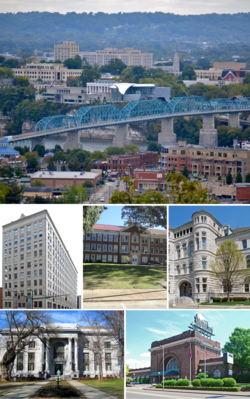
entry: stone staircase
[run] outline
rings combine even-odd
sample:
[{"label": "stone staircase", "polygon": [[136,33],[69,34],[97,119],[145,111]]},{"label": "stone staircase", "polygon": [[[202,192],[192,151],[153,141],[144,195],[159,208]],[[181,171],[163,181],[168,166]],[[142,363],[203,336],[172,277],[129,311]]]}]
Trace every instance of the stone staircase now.
[{"label": "stone staircase", "polygon": [[178,303],[185,303],[183,304],[187,303],[186,304],[190,303],[194,303],[193,297],[185,296],[180,296],[182,297],[177,297],[175,302]]}]

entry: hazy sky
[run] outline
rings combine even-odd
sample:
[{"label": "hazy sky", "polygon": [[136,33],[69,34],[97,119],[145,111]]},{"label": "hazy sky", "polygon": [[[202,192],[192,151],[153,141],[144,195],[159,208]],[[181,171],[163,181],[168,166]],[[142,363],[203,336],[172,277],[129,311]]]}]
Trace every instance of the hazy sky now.
[{"label": "hazy sky", "polygon": [[122,2],[115,0],[98,0],[94,1],[90,0],[74,0],[70,2],[67,0],[56,0],[52,1],[48,0],[42,0],[38,1],[30,0],[0,0],[0,12],[4,13],[9,12],[47,11],[52,12],[58,12],[64,14],[68,12],[74,12],[78,13],[87,12],[97,12],[99,11],[108,13],[127,12],[141,11],[142,12],[154,12],[159,11],[185,15],[187,14],[228,13],[250,12],[250,4],[249,0],[222,0],[218,1],[214,0],[209,0],[205,2],[204,0],[153,0],[155,1],[145,0],[142,2],[138,0],[127,0]]}]

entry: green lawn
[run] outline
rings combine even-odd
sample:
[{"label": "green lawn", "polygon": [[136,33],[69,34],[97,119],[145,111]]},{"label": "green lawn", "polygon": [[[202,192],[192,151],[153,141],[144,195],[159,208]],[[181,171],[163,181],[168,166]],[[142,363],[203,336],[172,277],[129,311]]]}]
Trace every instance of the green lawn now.
[{"label": "green lawn", "polygon": [[250,306],[250,301],[239,301],[237,302],[219,302],[207,303],[209,302],[200,303],[200,305],[218,306],[234,306],[239,305]]},{"label": "green lawn", "polygon": [[117,380],[104,380],[100,381],[96,380],[89,380],[85,381],[78,380],[82,383],[90,386],[111,395],[116,397],[120,399],[124,399],[124,382],[123,380],[119,380],[115,379]]},{"label": "green lawn", "polygon": [[84,289],[131,289],[135,288],[140,289],[162,289],[157,282],[165,282],[167,278],[166,274],[166,270],[159,270],[152,267],[145,267],[129,265],[91,264],[84,264],[84,274],[83,283]]}]

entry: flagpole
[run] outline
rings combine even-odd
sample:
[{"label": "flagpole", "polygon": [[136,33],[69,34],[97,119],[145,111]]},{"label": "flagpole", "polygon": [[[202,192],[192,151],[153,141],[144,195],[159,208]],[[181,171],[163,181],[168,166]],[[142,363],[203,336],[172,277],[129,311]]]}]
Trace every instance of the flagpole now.
[{"label": "flagpole", "polygon": [[191,347],[191,341],[190,344],[190,385],[191,383],[191,352],[192,354]]},{"label": "flagpole", "polygon": [[163,391],[164,389],[164,344],[163,346]]},{"label": "flagpole", "polygon": [[205,345],[204,358],[204,368],[205,374],[204,378],[206,379],[206,347]]}]

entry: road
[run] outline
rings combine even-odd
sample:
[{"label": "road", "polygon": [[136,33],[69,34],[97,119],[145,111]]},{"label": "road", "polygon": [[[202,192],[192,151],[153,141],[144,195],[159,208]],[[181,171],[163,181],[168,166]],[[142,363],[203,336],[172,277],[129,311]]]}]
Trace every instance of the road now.
[{"label": "road", "polygon": [[[230,399],[242,397],[245,397],[241,395],[239,396],[237,392],[233,393],[232,391],[231,395],[223,394],[217,392],[203,393],[196,393],[198,392],[193,393],[179,392],[155,391],[149,392],[151,391],[142,390],[142,387],[126,387],[126,399],[158,399],[156,398],[163,399],[161,398],[170,399],[186,399],[184,398],[191,399]],[[245,396],[249,398],[249,395]]]},{"label": "road", "polygon": [[[96,193],[95,193],[91,199],[91,203],[100,204],[109,204],[110,197],[111,197],[115,189],[119,189],[119,191],[122,191],[126,189],[126,183],[122,181],[120,181],[120,183],[119,187],[116,187],[119,181],[118,179],[115,179],[115,182],[106,182],[106,184],[100,187]],[[102,202],[100,202],[100,200],[103,196],[104,197],[104,201]]]}]

